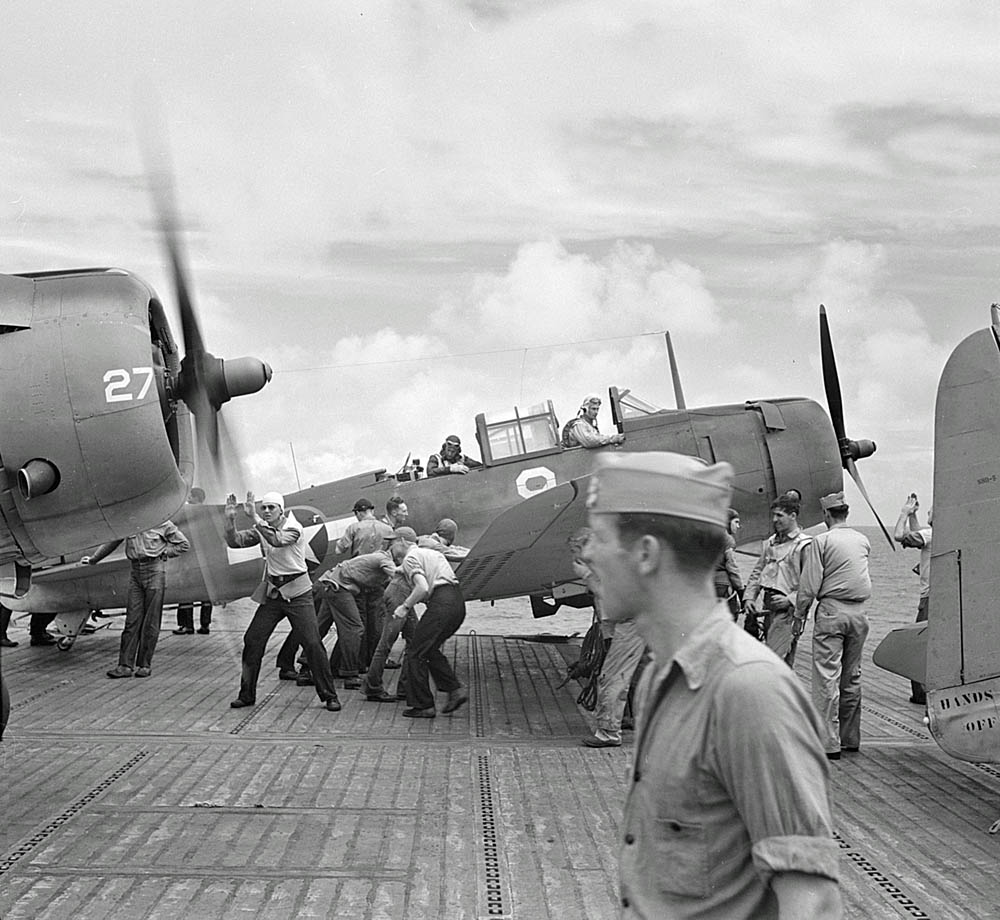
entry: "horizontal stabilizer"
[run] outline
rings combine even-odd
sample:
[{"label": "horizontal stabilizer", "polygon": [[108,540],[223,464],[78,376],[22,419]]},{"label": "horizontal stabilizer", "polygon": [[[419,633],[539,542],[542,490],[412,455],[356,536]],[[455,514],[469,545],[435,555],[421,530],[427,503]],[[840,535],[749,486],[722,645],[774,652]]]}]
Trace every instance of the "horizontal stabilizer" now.
[{"label": "horizontal stabilizer", "polygon": [[926,683],[928,622],[922,622],[895,629],[888,633],[873,653],[873,661],[879,667],[919,683]]},{"label": "horizontal stabilizer", "polygon": [[569,540],[587,521],[585,499],[589,477],[583,477],[534,495],[498,516],[481,536],[457,571],[464,595],[468,599],[485,600],[529,594],[548,594],[554,586],[579,579],[573,568]]}]

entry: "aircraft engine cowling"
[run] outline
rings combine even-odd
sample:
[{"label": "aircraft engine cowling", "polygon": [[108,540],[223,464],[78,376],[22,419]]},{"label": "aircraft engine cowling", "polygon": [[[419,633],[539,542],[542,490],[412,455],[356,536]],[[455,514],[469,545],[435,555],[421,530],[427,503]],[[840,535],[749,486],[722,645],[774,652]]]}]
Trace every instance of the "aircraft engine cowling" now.
[{"label": "aircraft engine cowling", "polygon": [[178,367],[177,351],[161,306],[150,288],[136,276],[113,268],[4,277],[0,300],[0,560],[21,557],[33,563],[115,540],[167,519],[184,504],[193,470],[193,451],[189,411],[170,397],[169,384]]}]

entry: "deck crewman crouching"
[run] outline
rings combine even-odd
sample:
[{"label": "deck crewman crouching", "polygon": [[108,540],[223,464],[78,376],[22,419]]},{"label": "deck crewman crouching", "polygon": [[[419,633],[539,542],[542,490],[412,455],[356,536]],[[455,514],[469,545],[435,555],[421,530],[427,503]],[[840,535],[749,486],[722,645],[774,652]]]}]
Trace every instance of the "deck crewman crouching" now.
[{"label": "deck crewman crouching", "polygon": [[724,548],[734,471],[726,462],[713,465],[676,453],[602,454],[592,477],[588,502],[591,534],[581,556],[596,576],[605,618],[615,621],[633,618],[654,656],[637,689],[639,719],[620,839],[621,903],[625,918],[839,918],[838,845],[832,837],[826,760],[821,739],[822,725],[796,675],[771,651],[738,628],[716,598],[712,574]]}]

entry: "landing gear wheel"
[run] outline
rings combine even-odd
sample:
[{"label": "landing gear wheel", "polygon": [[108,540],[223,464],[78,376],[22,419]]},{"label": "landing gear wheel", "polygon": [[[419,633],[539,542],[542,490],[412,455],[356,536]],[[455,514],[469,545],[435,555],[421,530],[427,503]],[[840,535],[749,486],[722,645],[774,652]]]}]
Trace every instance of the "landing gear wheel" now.
[{"label": "landing gear wheel", "polygon": [[57,646],[60,651],[69,651],[75,642],[75,636],[69,636],[67,637],[62,637],[57,640]]}]

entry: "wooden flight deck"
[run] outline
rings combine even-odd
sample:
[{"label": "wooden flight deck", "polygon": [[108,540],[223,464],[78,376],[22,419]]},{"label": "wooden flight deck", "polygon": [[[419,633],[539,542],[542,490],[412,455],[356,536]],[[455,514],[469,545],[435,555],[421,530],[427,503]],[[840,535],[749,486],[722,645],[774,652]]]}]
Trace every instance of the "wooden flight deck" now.
[{"label": "wooden flight deck", "polygon": [[[579,641],[552,643],[493,635],[459,635],[445,646],[472,695],[469,706],[434,720],[407,720],[400,705],[369,703],[356,691],[341,691],[342,713],[326,713],[312,689],[276,680],[273,639],[254,709],[230,710],[237,686],[241,639],[250,607],[242,602],[217,612],[211,636],[172,636],[166,622],[150,679],[107,680],[103,672],[115,662],[121,622],[80,639],[69,653],[27,646],[3,651],[2,666],[14,700],[11,721],[0,749],[3,797],[0,833],[0,917],[39,920],[107,918],[376,918],[416,920],[508,918],[609,920],[618,915],[616,851],[631,733],[621,749],[585,749],[589,715],[576,706],[577,684],[558,687]],[[1000,769],[951,761],[931,740],[904,681],[870,665],[870,651],[889,628],[906,620],[902,614],[873,622],[864,675],[863,751],[832,765],[832,793],[847,916],[859,918],[1000,918],[1000,836],[988,832],[1000,813]],[[798,672],[808,682],[808,630],[799,653]]]}]

